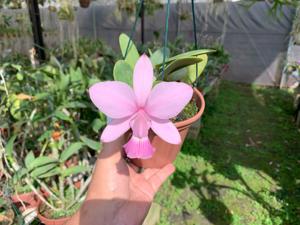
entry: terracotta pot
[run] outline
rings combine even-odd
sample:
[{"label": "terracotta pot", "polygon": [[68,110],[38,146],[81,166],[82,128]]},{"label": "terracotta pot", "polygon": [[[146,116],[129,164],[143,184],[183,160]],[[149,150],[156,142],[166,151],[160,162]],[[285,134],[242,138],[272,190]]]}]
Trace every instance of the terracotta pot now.
[{"label": "terracotta pot", "polygon": [[39,219],[43,224],[48,225],[63,225],[71,218],[70,216],[66,217],[59,218],[55,219],[51,219],[46,217],[40,213],[42,204],[41,203],[38,209],[38,213],[37,215]]},{"label": "terracotta pot", "polygon": [[80,6],[83,8],[88,8],[90,4],[91,0],[79,0]]},{"label": "terracotta pot", "polygon": [[[21,212],[25,211],[26,208],[31,208],[35,208],[38,207],[39,203],[40,202],[38,198],[33,191],[28,193],[20,194],[18,196],[16,195],[11,196],[12,202],[18,207]],[[21,202],[22,201],[25,206],[26,207],[25,209]]]},{"label": "terracotta pot", "polygon": [[161,138],[152,132],[150,132],[149,137],[153,146],[156,150],[152,158],[148,159],[132,159],[132,161],[136,166],[144,168],[161,168],[168,164],[173,162],[176,158],[176,157],[179,152],[187,134],[190,126],[200,118],[203,113],[205,106],[205,101],[203,95],[194,87],[194,93],[193,97],[196,101],[196,103],[199,109],[198,113],[192,117],[188,119],[183,121],[177,122],[175,124],[180,134],[181,138],[181,144],[177,145],[170,144],[161,139]]},{"label": "terracotta pot", "polygon": [[39,219],[43,224],[48,225],[63,225],[72,217],[67,217],[55,219],[51,219],[47,218],[39,213],[41,212],[39,211],[38,210],[38,215],[37,215]]}]

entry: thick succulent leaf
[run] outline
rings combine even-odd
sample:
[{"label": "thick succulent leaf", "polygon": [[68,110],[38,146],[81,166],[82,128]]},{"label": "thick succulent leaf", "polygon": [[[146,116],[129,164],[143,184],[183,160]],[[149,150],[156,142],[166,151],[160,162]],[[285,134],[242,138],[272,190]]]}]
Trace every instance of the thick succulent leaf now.
[{"label": "thick succulent leaf", "polygon": [[133,70],[131,66],[124,60],[119,60],[115,63],[113,71],[114,80],[119,81],[126,83],[131,86],[132,86],[133,76]]},{"label": "thick succulent leaf", "polygon": [[[213,53],[217,51],[213,49],[199,49],[201,50],[196,50],[190,51],[168,58],[165,63],[168,64],[177,59],[179,59],[183,58],[196,56],[204,54]],[[160,64],[156,66],[160,66],[163,64]]]},{"label": "thick succulent leaf", "polygon": [[201,61],[201,59],[197,57],[189,57],[187,58],[182,58],[175,60],[168,65],[165,69],[165,73],[164,71],[166,78],[168,75],[168,74],[172,73],[172,72],[187,66],[192,65]]},{"label": "thick succulent leaf", "polygon": [[[150,59],[152,63],[153,66],[160,65],[164,62],[163,61],[164,48],[159,48],[161,49],[157,49],[153,54],[152,53]],[[170,54],[170,52],[169,48],[166,48],[166,59],[168,59]]]},{"label": "thick succulent leaf", "polygon": [[197,78],[197,73],[199,78],[200,74],[201,75],[205,68],[207,64],[208,60],[208,56],[205,54],[201,55],[198,55],[197,58],[199,58],[203,61],[201,61],[197,64],[198,68],[196,68],[196,65],[192,65],[187,67],[187,75],[185,80],[184,81],[191,84],[195,82]]},{"label": "thick succulent leaf", "polygon": [[[139,57],[139,54],[135,45],[131,39],[125,60],[131,67],[133,69]],[[123,57],[125,57],[127,46],[130,39],[126,34],[122,33],[119,37],[119,41],[120,47]]]},{"label": "thick succulent leaf", "polygon": [[[167,76],[167,80],[170,81],[183,81],[183,82],[191,84],[195,82],[197,77],[196,73],[197,67],[196,69],[196,64],[194,64],[174,71]],[[198,77],[201,75],[207,65],[208,57],[205,53],[204,55],[199,55],[196,57],[202,60],[197,64],[198,68]]]},{"label": "thick succulent leaf", "polygon": [[185,79],[187,75],[188,71],[187,67],[186,67],[176,70],[169,74],[168,75],[166,78],[167,81],[181,81],[185,80]]}]

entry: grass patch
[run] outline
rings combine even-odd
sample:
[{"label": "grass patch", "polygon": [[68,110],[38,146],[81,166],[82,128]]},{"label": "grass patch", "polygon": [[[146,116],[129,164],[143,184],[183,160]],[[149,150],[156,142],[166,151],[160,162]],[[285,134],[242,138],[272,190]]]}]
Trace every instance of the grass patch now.
[{"label": "grass patch", "polygon": [[175,163],[177,169],[174,175],[164,185],[155,200],[162,206],[160,225],[178,224],[198,225],[202,224],[233,225],[251,224],[255,225],[288,224],[299,224],[300,218],[300,134],[294,125],[293,118],[292,96],[287,92],[272,88],[265,88],[254,86],[244,85],[223,81],[220,86],[220,92],[216,98],[208,98],[203,120],[204,125],[199,136],[199,140],[189,140],[185,141],[183,148]]}]

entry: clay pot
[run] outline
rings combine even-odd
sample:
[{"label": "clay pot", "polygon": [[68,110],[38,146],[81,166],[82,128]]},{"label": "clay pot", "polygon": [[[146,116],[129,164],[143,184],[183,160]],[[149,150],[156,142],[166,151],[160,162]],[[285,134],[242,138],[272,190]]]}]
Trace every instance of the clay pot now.
[{"label": "clay pot", "polygon": [[[19,194],[18,197],[15,195],[11,196],[12,202],[17,206],[22,213],[27,208],[37,208],[39,204],[39,200],[37,196],[36,196],[34,192],[28,192],[30,193]],[[25,209],[21,202],[22,201],[25,206],[26,207]]]},{"label": "clay pot", "polygon": [[88,8],[90,4],[91,0],[79,0],[80,6],[83,8]]},{"label": "clay pot", "polygon": [[175,124],[180,134],[181,138],[181,144],[177,145],[170,144],[161,139],[161,138],[152,132],[150,132],[149,136],[151,143],[156,150],[152,157],[149,159],[132,159],[132,161],[136,166],[144,168],[161,168],[168,164],[173,162],[176,158],[176,157],[179,152],[188,132],[190,126],[199,119],[203,113],[205,106],[205,101],[203,95],[194,87],[194,93],[193,97],[196,101],[196,103],[199,109],[198,113],[192,117],[188,119],[183,121],[177,122]]},{"label": "clay pot", "polygon": [[38,215],[37,215],[39,219],[43,224],[48,225],[64,225],[70,218],[71,217],[67,217],[55,219],[51,219],[47,218],[39,213],[41,212],[39,211],[38,210]]}]

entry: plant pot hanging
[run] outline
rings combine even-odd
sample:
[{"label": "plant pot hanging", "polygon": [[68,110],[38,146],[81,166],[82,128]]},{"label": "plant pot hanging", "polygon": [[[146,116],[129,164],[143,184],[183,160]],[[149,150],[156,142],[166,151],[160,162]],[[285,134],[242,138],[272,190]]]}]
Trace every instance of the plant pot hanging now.
[{"label": "plant pot hanging", "polygon": [[80,7],[84,8],[88,8],[91,2],[91,0],[79,0],[80,6]]}]

